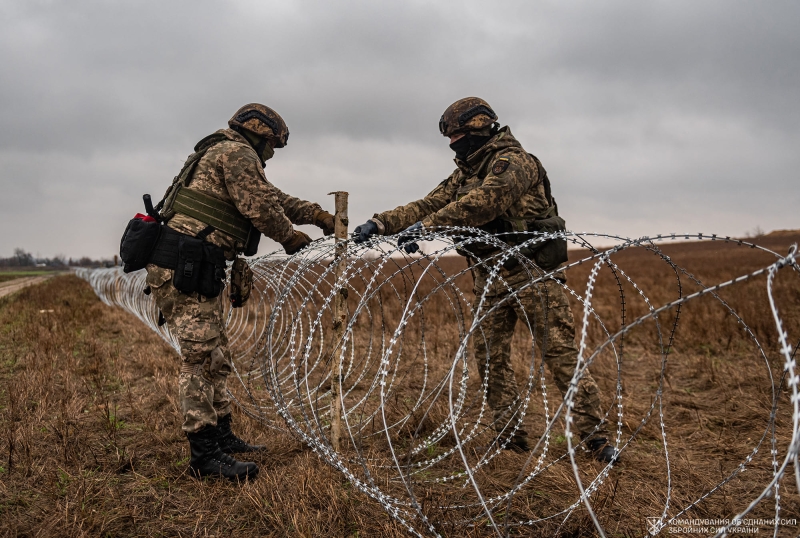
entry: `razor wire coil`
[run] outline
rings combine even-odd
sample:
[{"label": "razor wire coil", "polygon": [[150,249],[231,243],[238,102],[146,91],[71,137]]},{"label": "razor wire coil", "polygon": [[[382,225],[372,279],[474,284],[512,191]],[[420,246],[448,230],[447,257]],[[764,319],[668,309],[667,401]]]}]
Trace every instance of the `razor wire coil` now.
[{"label": "razor wire coil", "polygon": [[[772,479],[733,519],[742,519],[767,497],[775,500],[775,536],[781,509],[779,489],[792,463],[800,491],[800,377],[795,359],[800,343],[793,346],[775,300],[774,280],[779,271],[799,273],[796,245],[784,256],[744,240],[705,234],[669,234],[633,239],[608,234],[564,232],[537,234],[506,244],[504,234],[490,235],[471,227],[448,227],[413,232],[413,239],[426,242],[427,254],[409,256],[396,246],[397,236],[381,237],[362,244],[347,243],[346,266],[338,281],[334,276],[334,243],[320,240],[292,257],[275,253],[248,260],[254,275],[254,292],[245,308],[232,309],[223,294],[234,371],[228,388],[239,407],[267,427],[288,430],[415,535],[439,535],[437,517],[449,512],[463,526],[487,525],[495,535],[506,536],[512,528],[559,520],[562,526],[582,505],[601,536],[606,536],[590,500],[612,473],[609,463],[587,482],[578,455],[586,443],[574,436],[573,409],[578,384],[595,362],[611,360],[616,377],[611,405],[604,410],[615,451],[624,455],[655,415],[663,449],[666,480],[665,500],[653,535],[697,506],[744,471],[769,439]],[[682,308],[708,296],[740,326],[755,350],[771,383],[771,403],[766,427],[746,457],[719,482],[673,511],[673,484],[664,396],[667,367],[675,343]],[[526,379],[502,423],[494,422],[488,401],[489,359],[471,356],[471,343],[477,338],[487,338],[481,324],[499,306],[488,301],[489,288],[502,289],[509,303],[519,304],[521,292],[534,290],[541,295],[541,282],[553,279],[580,307],[575,331],[579,352],[571,384],[563,395],[549,384],[536,334],[546,320],[521,319]],[[710,286],[672,260],[659,245],[682,240],[727,242],[762,251],[773,261],[754,271]],[[117,268],[76,271],[89,282],[102,301],[133,313],[180,353],[179,343],[166,325],[159,326],[156,303],[144,293],[145,271],[126,274]],[[657,385],[648,408],[631,425],[622,393],[627,338],[652,325],[658,357]],[[781,374],[776,382],[774,353],[767,350],[746,320],[719,294],[722,290],[765,276],[765,292],[780,347]],[[567,463],[577,486],[573,500],[561,509],[534,517],[520,517],[514,504],[546,473]],[[615,260],[623,251],[642,249],[659,258],[674,277],[676,298],[660,303]],[[513,436],[532,421],[543,429],[510,488],[486,480]],[[589,252],[552,272],[543,271],[522,253],[557,237]],[[471,267],[453,269],[450,256],[477,245],[490,246],[491,254],[477,262],[488,276],[485,288],[474,293],[467,281]],[[605,270],[619,294],[619,319],[612,320],[593,306]],[[335,343],[331,337],[331,310],[335,293],[346,293],[348,309],[343,339]],[[780,443],[775,427],[782,393],[790,397],[791,439]],[[331,405],[341,407],[345,449],[334,451],[329,438]],[[585,263],[592,265],[583,294],[559,278]],[[331,402],[331,361],[339,361],[342,373],[339,401]],[[510,260],[526,275],[522,285],[505,281]],[[634,298],[645,307],[639,316],[630,309]],[[555,449],[562,430],[567,450]],[[592,246],[597,241],[615,244],[603,250]],[[717,532],[720,537],[730,530],[732,523]],[[476,367],[485,372],[476,382]]]}]

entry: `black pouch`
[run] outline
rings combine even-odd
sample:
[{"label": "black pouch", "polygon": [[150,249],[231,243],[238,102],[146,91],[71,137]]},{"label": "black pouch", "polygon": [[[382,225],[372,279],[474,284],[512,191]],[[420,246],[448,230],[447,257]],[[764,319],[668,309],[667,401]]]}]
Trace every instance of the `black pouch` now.
[{"label": "black pouch", "polygon": [[150,258],[153,251],[160,236],[162,227],[159,222],[148,222],[140,218],[135,218],[130,220],[121,239],[120,248],[120,257],[124,265],[122,270],[126,273],[142,269],[150,262]]},{"label": "black pouch", "polygon": [[191,236],[183,235],[179,238],[178,245],[178,259],[177,266],[174,271],[173,282],[175,288],[184,293],[192,293],[198,290],[202,269],[204,245],[202,240]]},{"label": "black pouch", "polygon": [[260,231],[251,225],[246,244],[243,251],[243,256],[255,256],[257,253],[261,235]]},{"label": "black pouch", "polygon": [[[560,264],[568,261],[567,246],[567,239],[560,237],[533,245],[533,259],[540,268],[546,271],[550,271],[558,267]],[[530,227],[530,231],[542,233],[547,233],[564,232],[566,228],[564,219],[558,216],[554,216],[544,219],[538,219],[533,222]]]},{"label": "black pouch", "polygon": [[203,261],[201,265],[197,291],[201,295],[211,298],[219,296],[223,288],[226,275],[225,271],[226,263],[223,249],[210,243],[203,243]]}]

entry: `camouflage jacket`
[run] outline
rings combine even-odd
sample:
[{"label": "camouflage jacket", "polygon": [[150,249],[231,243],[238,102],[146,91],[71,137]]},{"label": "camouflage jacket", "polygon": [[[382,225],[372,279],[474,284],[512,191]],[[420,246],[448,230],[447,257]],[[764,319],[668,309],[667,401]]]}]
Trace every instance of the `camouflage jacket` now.
[{"label": "camouflage jacket", "polygon": [[549,206],[545,193],[544,185],[539,181],[537,163],[522,147],[507,127],[503,127],[493,138],[464,161],[456,159],[457,169],[424,198],[382,213],[375,214],[373,220],[379,221],[379,232],[387,235],[399,232],[419,221],[426,227],[443,226],[466,226],[481,227],[499,218],[526,218],[542,214]]},{"label": "camouflage jacket", "polygon": [[[232,204],[263,234],[278,242],[284,242],[293,236],[293,224],[312,224],[315,212],[321,209],[320,205],[293,197],[283,192],[268,181],[256,152],[243,136],[231,129],[222,129],[216,132],[227,138],[210,148],[200,160],[193,173],[189,189],[197,190]],[[194,236],[207,226],[203,222],[188,216],[178,213],[166,224],[175,230]],[[234,253],[244,247],[226,234],[215,230],[207,240],[223,248],[228,259],[233,259]]]}]

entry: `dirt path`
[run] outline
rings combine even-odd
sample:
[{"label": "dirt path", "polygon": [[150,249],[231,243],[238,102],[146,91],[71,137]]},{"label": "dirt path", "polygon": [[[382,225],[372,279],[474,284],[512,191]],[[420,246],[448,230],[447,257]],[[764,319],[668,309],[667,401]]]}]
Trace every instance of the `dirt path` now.
[{"label": "dirt path", "polygon": [[52,277],[53,274],[39,276],[27,277],[11,280],[6,282],[0,283],[0,298],[8,295],[28,286],[38,284]]}]

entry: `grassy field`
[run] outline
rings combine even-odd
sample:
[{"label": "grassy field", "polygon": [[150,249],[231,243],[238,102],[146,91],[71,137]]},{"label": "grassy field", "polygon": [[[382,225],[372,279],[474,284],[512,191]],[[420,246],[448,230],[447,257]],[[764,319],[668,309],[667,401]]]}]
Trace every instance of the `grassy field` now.
[{"label": "grassy field", "polygon": [[[181,432],[176,385],[179,359],[172,349],[130,314],[102,304],[86,283],[68,274],[0,299],[0,536],[406,536],[405,529],[286,432],[264,428],[235,410],[235,423],[244,438],[268,445],[270,454],[256,458],[263,471],[255,482],[239,487],[222,482],[198,482],[187,476],[188,446]],[[679,507],[720,482],[746,456],[765,427],[772,396],[763,363],[733,319],[711,301],[700,300],[685,307],[665,380],[665,420],[669,425],[673,507]],[[663,505],[666,479],[660,433],[655,419],[645,427],[592,500],[608,536],[641,536],[646,534],[645,518]],[[707,282],[718,282],[769,263],[769,256],[732,244],[675,245],[666,249],[671,258]],[[624,365],[624,398],[628,416],[640,416],[648,408],[658,375],[659,355],[645,333],[631,333]],[[684,517],[728,517],[755,495],[772,476],[768,443],[743,472]],[[780,372],[775,331],[766,309],[763,277],[721,294],[748,322],[767,349],[769,365]],[[558,510],[573,498],[574,480],[568,465],[555,465],[525,497],[519,513],[539,516]],[[675,278],[661,261],[643,250],[621,254],[619,261],[656,303],[674,296]],[[800,335],[800,278],[785,270],[776,281],[776,296],[791,338]],[[618,315],[620,294],[606,272],[601,277],[594,307],[610,319]],[[512,483],[524,456],[506,452],[492,464],[499,485]],[[609,405],[617,368],[609,361],[599,361],[593,372]],[[791,477],[781,489],[782,517],[799,517],[800,499]],[[456,519],[444,513],[439,528],[445,536],[491,536],[486,528],[459,528]],[[561,536],[595,536],[586,515],[580,512],[558,530]],[[787,395],[782,395],[776,425],[779,448],[784,449],[790,433]],[[648,307],[628,288],[627,316],[641,315]],[[518,531],[523,536],[554,536],[556,526],[544,525]],[[580,293],[590,266],[570,272],[570,281]],[[429,336],[447,349],[453,332],[438,326],[439,334]],[[752,514],[756,517],[774,517],[774,502],[764,502]],[[769,246],[783,252],[794,236],[776,238]],[[449,492],[432,490],[423,503],[441,500]],[[597,465],[585,459],[580,464],[596,475]],[[799,530],[786,528],[778,536],[796,536]],[[629,434],[636,425],[626,423],[622,434]],[[589,335],[595,340],[601,338],[596,326]]]},{"label": "grassy field", "polygon": [[43,268],[42,270],[32,269],[20,270],[0,270],[0,283],[27,277],[40,276],[58,273],[51,268]]}]

